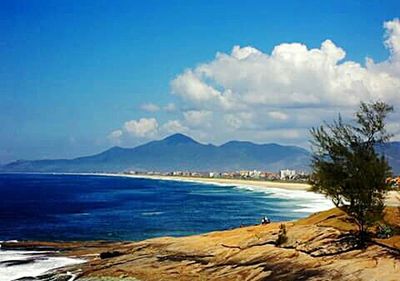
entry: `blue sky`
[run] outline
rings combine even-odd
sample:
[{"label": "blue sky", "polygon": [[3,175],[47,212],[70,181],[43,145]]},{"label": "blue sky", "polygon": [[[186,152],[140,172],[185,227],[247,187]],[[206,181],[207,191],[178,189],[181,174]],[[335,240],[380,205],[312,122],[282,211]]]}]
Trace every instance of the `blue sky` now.
[{"label": "blue sky", "polygon": [[[73,157],[97,152],[114,145],[130,146],[161,137],[174,130],[185,132],[205,142],[221,143],[232,138],[245,139],[262,142],[303,143],[305,137],[294,134],[287,138],[281,138],[279,133],[254,136],[250,129],[259,130],[261,125],[241,127],[241,121],[250,118],[246,113],[249,109],[227,109],[225,115],[207,98],[193,102],[187,86],[174,82],[179,75],[186,79],[185,70],[191,69],[195,72],[199,65],[213,62],[217,53],[231,54],[233,46],[249,46],[269,55],[279,44],[297,42],[311,48],[319,48],[324,40],[329,39],[346,52],[345,60],[364,64],[366,57],[373,58],[375,62],[387,61],[391,50],[384,47],[384,22],[400,17],[400,1],[165,1],[0,1],[0,121],[0,163],[18,159]],[[283,121],[288,115],[280,110],[281,103],[265,104],[264,112]],[[234,126],[225,132],[214,127],[212,116],[233,121]],[[201,81],[220,89],[232,90],[214,75]],[[156,130],[140,133],[141,120],[156,120]],[[296,120],[299,129],[309,124]],[[165,110],[166,104],[173,104],[174,110]],[[397,71],[388,72],[397,79]],[[262,129],[276,129],[273,124]],[[211,134],[216,129],[222,133]],[[341,108],[336,104],[331,108]],[[109,136],[115,131],[114,138]]]}]

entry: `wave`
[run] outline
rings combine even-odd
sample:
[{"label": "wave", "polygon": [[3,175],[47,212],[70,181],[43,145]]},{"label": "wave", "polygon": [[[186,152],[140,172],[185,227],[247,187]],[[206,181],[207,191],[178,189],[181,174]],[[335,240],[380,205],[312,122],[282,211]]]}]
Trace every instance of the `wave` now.
[{"label": "wave", "polygon": [[[0,281],[9,281],[21,278],[36,277],[50,271],[61,267],[73,265],[85,262],[85,260],[75,258],[51,256],[52,252],[34,251],[5,250],[4,250],[0,250]],[[70,280],[73,279],[73,274],[71,274]]]},{"label": "wave", "polygon": [[312,213],[322,211],[333,208],[334,204],[327,198],[324,195],[308,191],[300,190],[290,190],[281,188],[271,187],[260,187],[244,185],[235,185],[234,188],[257,192],[265,194],[267,198],[284,199],[288,199],[293,207],[293,212],[306,213]]}]

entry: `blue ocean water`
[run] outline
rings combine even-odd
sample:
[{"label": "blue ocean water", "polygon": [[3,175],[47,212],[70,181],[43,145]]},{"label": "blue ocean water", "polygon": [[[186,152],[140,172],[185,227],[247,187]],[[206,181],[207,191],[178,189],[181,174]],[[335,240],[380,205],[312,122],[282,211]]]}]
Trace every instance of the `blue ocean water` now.
[{"label": "blue ocean water", "polygon": [[161,236],[181,236],[202,233],[215,230],[222,230],[245,225],[258,224],[262,216],[266,215],[274,221],[294,219],[305,216],[312,211],[305,208],[311,204],[321,203],[321,198],[308,197],[303,195],[299,197],[287,196],[278,192],[264,192],[231,186],[222,186],[189,182],[169,181],[121,177],[90,175],[4,174],[0,174],[0,240],[138,240]]}]

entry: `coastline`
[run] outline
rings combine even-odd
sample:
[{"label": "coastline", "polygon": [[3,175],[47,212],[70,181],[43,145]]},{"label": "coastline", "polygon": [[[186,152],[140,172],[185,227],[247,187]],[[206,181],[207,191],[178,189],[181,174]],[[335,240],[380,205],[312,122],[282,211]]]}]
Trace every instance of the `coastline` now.
[{"label": "coastline", "polygon": [[119,174],[115,174],[115,175],[127,177],[138,178],[142,178],[160,180],[184,181],[191,182],[205,183],[221,185],[231,185],[235,186],[237,185],[241,186],[245,185],[249,186],[267,188],[275,188],[291,190],[311,191],[311,186],[305,183],[283,182],[268,181],[254,180],[238,179],[218,178],[189,177],[183,176],[172,176],[150,175],[139,175]]},{"label": "coastline", "polygon": [[[314,194],[319,194],[311,191],[311,185],[305,183],[283,182],[265,181],[238,179],[216,178],[187,177],[179,176],[144,175],[115,174],[103,174],[105,175],[114,176],[118,176],[136,178],[141,178],[159,180],[167,180],[176,181],[204,183],[208,184],[240,186],[244,186],[255,187],[259,190],[269,190],[273,189],[277,190],[296,191],[310,192]],[[393,191],[388,192],[385,199],[387,206],[392,207],[400,207],[400,191]]]},{"label": "coastline", "polygon": [[[268,191],[269,190],[301,191],[305,192],[309,192],[313,194],[319,194],[312,191],[310,185],[306,183],[283,182],[252,180],[239,179],[217,178],[210,178],[178,176],[147,175],[136,175],[116,173],[99,173],[93,172],[95,173],[32,173],[35,174],[78,175],[99,176],[108,176],[132,178],[137,178],[159,180],[190,182],[228,186],[241,186],[254,187],[260,190]],[[385,204],[390,207],[400,207],[400,190],[398,191],[393,190],[388,192],[385,198]]]},{"label": "coastline", "polygon": [[[71,175],[105,176],[110,176],[132,178],[137,178],[159,180],[190,182],[228,186],[241,186],[254,187],[258,189],[266,191],[271,190],[298,191],[309,192],[313,194],[319,194],[311,191],[311,186],[306,183],[282,182],[254,180],[220,178],[210,178],[178,176],[147,175],[135,175],[115,173],[51,173],[49,174]],[[385,200],[386,205],[390,207],[400,207],[400,191],[391,190],[387,194]],[[48,174],[50,173],[43,173]]]},{"label": "coastline", "polygon": [[[48,280],[53,277],[57,280],[83,280],[87,281],[102,280],[155,280],[153,276],[161,276],[166,280],[173,280],[178,276],[185,280],[202,279],[210,277],[209,280],[235,280],[239,273],[248,276],[255,276],[254,280],[264,280],[267,276],[271,280],[298,279],[309,280],[316,274],[326,280],[333,279],[350,280],[354,279],[342,279],[344,275],[357,276],[358,280],[368,280],[369,274],[383,278],[377,280],[389,280],[400,277],[395,269],[387,271],[386,264],[392,264],[396,269],[399,262],[389,257],[400,248],[399,236],[383,240],[377,238],[360,259],[356,249],[351,248],[350,244],[342,243],[342,237],[355,227],[346,219],[342,212],[336,209],[329,210],[316,210],[314,214],[294,221],[273,222],[268,225],[256,225],[181,237],[161,237],[134,242],[83,241],[79,242],[42,242],[28,241],[0,242],[0,253],[3,245],[7,255],[15,251],[33,251],[44,250],[51,251],[48,257],[46,253],[37,259],[28,255],[22,259],[17,256],[21,272],[37,270],[43,262],[51,263],[51,267],[37,272],[39,280]],[[114,174],[98,173],[81,173],[75,175],[102,176],[151,179],[164,181],[192,182],[242,188],[269,193],[275,193],[296,198],[305,194],[312,197],[322,195],[310,191],[310,185],[306,184],[249,180],[164,176]],[[386,216],[393,225],[399,225],[398,216],[400,209],[387,208]],[[377,255],[385,259],[369,268],[366,276],[358,272]],[[287,241],[282,245],[277,243],[281,223],[287,226]],[[398,191],[387,199],[387,205],[394,204],[399,207]],[[7,262],[14,263],[15,257],[10,257]],[[357,268],[351,267],[352,263],[360,263]],[[232,266],[228,274],[223,268]],[[307,208],[315,208],[317,204],[310,204]],[[333,268],[340,267],[340,272],[331,269],[333,263]],[[105,253],[111,257],[100,258]],[[281,264],[276,257],[285,261]],[[385,269],[385,276],[379,275]],[[390,201],[397,197],[396,202]],[[12,265],[8,270],[14,270]],[[33,267],[28,270],[25,266]]]}]

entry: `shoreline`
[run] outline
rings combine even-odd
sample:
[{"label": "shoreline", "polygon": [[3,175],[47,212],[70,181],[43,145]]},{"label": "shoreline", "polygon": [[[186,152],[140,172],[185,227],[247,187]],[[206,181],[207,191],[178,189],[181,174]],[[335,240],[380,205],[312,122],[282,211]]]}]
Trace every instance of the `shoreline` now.
[{"label": "shoreline", "polygon": [[[225,186],[239,186],[255,187],[264,191],[271,190],[299,191],[308,192],[315,194],[319,194],[318,193],[311,191],[311,186],[306,183],[281,182],[254,180],[238,179],[216,178],[189,177],[183,176],[173,176],[151,175],[136,175],[113,173],[26,173],[28,174],[73,175],[103,176],[108,176],[145,179],[162,180],[170,181],[191,182],[220,185]],[[400,191],[392,190],[387,193],[385,200],[388,207],[400,207]]]},{"label": "shoreline", "polygon": [[[164,180],[188,182],[195,182],[200,183],[221,185],[230,186],[244,186],[255,187],[264,190],[279,189],[289,191],[300,191],[309,192],[315,194],[319,194],[311,190],[311,185],[304,183],[284,182],[264,181],[240,179],[214,178],[188,177],[180,176],[136,175],[114,174],[107,174],[110,175],[128,177],[135,178],[139,178],[159,180]],[[400,207],[400,191],[391,190],[387,194],[385,200],[387,206],[392,207]]]},{"label": "shoreline", "polygon": [[62,175],[103,176],[135,178],[176,181],[187,182],[209,183],[210,184],[236,186],[236,185],[243,186],[247,185],[248,186],[270,188],[276,188],[290,190],[306,191],[310,191],[311,187],[308,183],[286,182],[279,181],[261,180],[238,179],[222,178],[191,177],[185,176],[172,176],[156,175],[134,174],[127,174],[111,172],[110,173],[104,172],[59,172],[12,172],[3,174],[25,174]]},{"label": "shoreline", "polygon": [[[342,219],[343,213],[335,208],[324,211],[319,211],[308,216],[294,221],[274,222],[267,225],[256,225],[181,237],[160,237],[133,242],[129,241],[112,242],[92,241],[68,242],[40,242],[30,241],[0,242],[0,254],[4,244],[5,255],[9,251],[36,251],[46,245],[53,248],[51,254],[32,261],[30,256],[26,256],[23,267],[29,266],[36,270],[41,267],[40,262],[61,262],[45,271],[41,270],[33,275],[45,278],[60,278],[60,280],[74,280],[78,278],[86,281],[103,280],[147,280],[156,281],[153,276],[163,275],[167,281],[173,281],[175,276],[170,274],[170,267],[176,271],[184,268],[185,273],[182,280],[192,281],[194,276],[201,277],[210,276],[210,280],[226,277],[227,272],[216,266],[212,268],[211,263],[236,264],[246,275],[262,274],[264,266],[273,264],[276,271],[272,269],[271,274],[277,274],[276,280],[281,280],[280,272],[288,267],[286,276],[296,278],[304,273],[304,267],[319,267],[321,276],[327,279],[336,279],[343,276],[333,276],[329,264],[334,263],[341,268],[343,274],[356,274],[361,267],[354,269],[349,264],[358,262],[360,258],[355,250],[345,251],[333,242],[340,240],[341,235],[345,234],[355,226]],[[96,173],[76,173],[68,175],[82,175],[136,178],[183,182],[191,182],[240,187],[258,187],[250,190],[286,190],[286,193],[295,196],[308,192],[316,195],[319,193],[311,192],[309,184],[230,179],[222,179],[168,176],[136,175]],[[369,263],[377,255],[383,256],[386,247],[371,245],[363,258],[362,263]],[[288,231],[288,237],[283,247],[275,243],[281,224],[285,224]],[[379,274],[387,263],[396,263],[392,258],[387,258],[382,262],[378,263],[372,268]],[[376,241],[392,248],[397,246],[399,236],[392,239]],[[392,206],[391,199],[398,197],[395,206],[399,206],[399,191],[385,201],[388,206]],[[387,272],[383,280],[390,280],[399,273],[392,270]],[[228,280],[234,280],[239,272],[232,268]],[[101,258],[101,253],[115,253],[114,257]],[[249,259],[257,261],[256,266],[245,265]],[[394,217],[400,210],[392,208],[390,217]],[[276,256],[287,261],[283,265],[276,261]],[[18,272],[22,277],[24,271],[30,271],[26,268]],[[196,276],[200,267],[203,275]],[[232,253],[236,257],[233,261],[230,257]],[[321,249],[321,238],[325,239]],[[8,281],[12,279],[3,279],[0,275],[0,280]],[[263,280],[265,276],[260,276],[259,280]],[[14,257],[8,262],[14,262]],[[12,265],[8,270],[14,270]],[[208,254],[211,248],[212,255]]]},{"label": "shoreline", "polygon": [[306,183],[284,182],[267,181],[257,180],[238,179],[218,178],[189,177],[183,176],[173,176],[151,175],[140,175],[118,174],[108,174],[111,175],[135,178],[139,178],[159,180],[167,180],[174,181],[191,182],[204,183],[220,185],[245,186],[245,185],[255,187],[269,188],[290,190],[305,191],[311,191],[311,186]]}]

